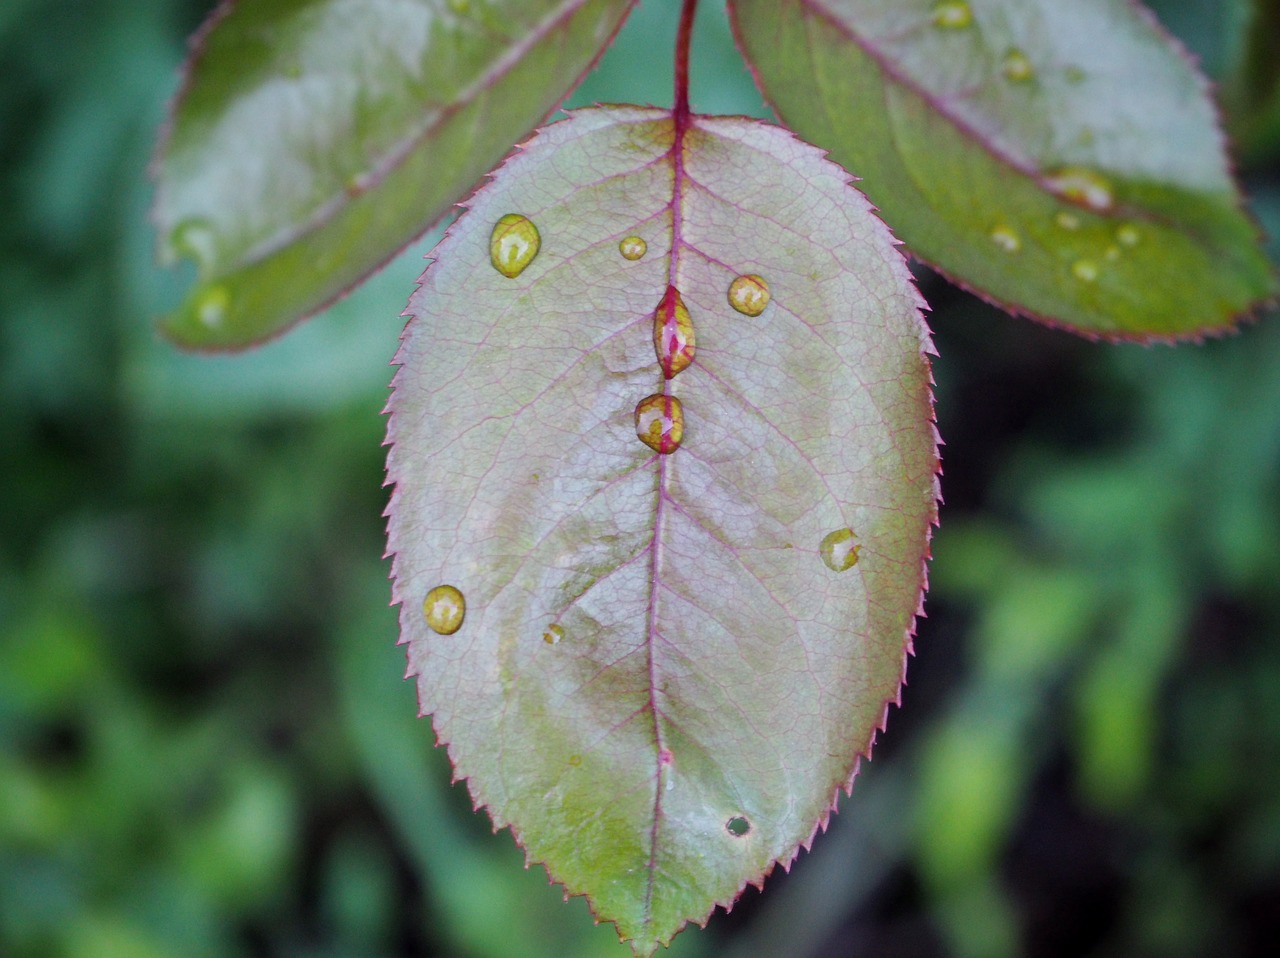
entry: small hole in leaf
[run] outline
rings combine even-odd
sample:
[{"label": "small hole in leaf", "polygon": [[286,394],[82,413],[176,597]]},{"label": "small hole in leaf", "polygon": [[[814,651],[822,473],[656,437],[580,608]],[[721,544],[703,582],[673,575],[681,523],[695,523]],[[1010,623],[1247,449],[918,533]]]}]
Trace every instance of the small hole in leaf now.
[{"label": "small hole in leaf", "polygon": [[739,838],[744,837],[751,831],[751,822],[746,818],[740,815],[730,818],[725,824],[725,829],[731,836]]}]

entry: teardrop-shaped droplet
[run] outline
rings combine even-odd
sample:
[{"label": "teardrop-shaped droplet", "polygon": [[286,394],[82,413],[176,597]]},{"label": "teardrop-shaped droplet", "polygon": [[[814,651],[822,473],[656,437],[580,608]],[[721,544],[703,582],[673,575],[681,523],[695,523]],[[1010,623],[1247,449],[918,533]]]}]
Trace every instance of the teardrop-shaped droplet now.
[{"label": "teardrop-shaped droplet", "polygon": [[946,29],[960,29],[968,27],[972,22],[972,11],[968,3],[963,0],[945,0],[934,5],[932,16],[932,21],[935,26]]},{"label": "teardrop-shaped droplet", "polygon": [[638,236],[629,236],[620,241],[619,248],[621,255],[626,259],[630,261],[635,261],[644,257],[647,251],[647,244],[645,240]]},{"label": "teardrop-shaped droplet", "polygon": [[565,629],[557,623],[553,623],[548,626],[543,635],[543,640],[546,644],[555,645],[559,643],[565,636]]},{"label": "teardrop-shaped droplet", "polygon": [[465,600],[463,594],[454,586],[445,584],[437,586],[428,592],[423,604],[424,615],[427,625],[436,633],[447,635],[457,632],[462,625],[465,615]]},{"label": "teardrop-shaped droplet", "polygon": [[1082,167],[1071,166],[1061,168],[1049,174],[1045,180],[1050,189],[1066,198],[1083,204],[1094,210],[1102,212],[1110,210],[1114,204],[1114,196],[1110,182],[1098,172]]},{"label": "teardrop-shaped droplet", "polygon": [[1002,250],[1009,253],[1017,253],[1021,248],[1021,240],[1019,234],[1011,227],[1006,224],[1000,224],[992,229],[990,236],[993,243]]},{"label": "teardrop-shaped droplet", "polygon": [[678,398],[663,394],[654,394],[638,403],[635,410],[635,426],[638,437],[647,445],[659,454],[666,455],[675,451],[682,443],[684,426],[682,406]]},{"label": "teardrop-shaped droplet", "polygon": [[1034,77],[1034,68],[1029,58],[1021,49],[1011,48],[1006,54],[1002,63],[1002,73],[1009,81],[1017,83],[1026,82]]},{"label": "teardrop-shaped droplet", "polygon": [[757,274],[744,274],[734,279],[728,290],[728,301],[735,310],[743,314],[754,317],[760,315],[768,305],[770,298],[770,292],[767,282]]},{"label": "teardrop-shaped droplet", "polygon": [[655,310],[653,318],[653,339],[656,354],[666,379],[670,379],[690,365],[695,355],[695,334],[691,316],[678,290],[673,286],[669,286],[665,295]]},{"label": "teardrop-shaped droplet", "polygon": [[196,316],[203,325],[211,329],[219,326],[224,322],[230,303],[230,293],[226,286],[216,285],[210,287],[199,294],[194,306]]},{"label": "teardrop-shaped droplet", "polygon": [[490,246],[491,262],[498,271],[509,278],[517,277],[535,258],[540,248],[540,235],[534,223],[527,217],[521,214],[509,213],[500,218],[491,235]]},{"label": "teardrop-shaped droplet", "polygon": [[821,541],[819,548],[820,557],[825,565],[834,572],[842,572],[851,568],[858,562],[860,546],[855,542],[855,534],[851,528],[842,528],[827,534]]}]

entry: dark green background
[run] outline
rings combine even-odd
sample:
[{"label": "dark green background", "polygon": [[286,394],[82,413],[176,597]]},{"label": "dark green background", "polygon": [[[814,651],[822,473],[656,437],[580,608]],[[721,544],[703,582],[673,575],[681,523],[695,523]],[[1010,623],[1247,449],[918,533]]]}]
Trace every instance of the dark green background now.
[{"label": "dark green background", "polygon": [[[5,0],[0,6],[0,956],[131,958],[158,956],[619,956],[629,953],[575,901],[567,906],[503,833],[494,837],[450,775],[402,673],[382,554],[382,405],[406,299],[429,237],[328,313],[253,353],[213,358],[178,354],[154,335],[153,318],[176,303],[184,280],[152,266],[145,168],[188,35],[209,7],[199,0]],[[811,854],[671,949],[680,956],[1264,955],[1280,940],[1280,325],[1272,314],[1224,340],[1177,348],[1098,345],[1005,317],[922,272],[941,355],[935,365],[946,474],[931,593],[903,703],[850,801]],[[1249,141],[1241,172],[1262,227],[1280,235],[1280,177],[1273,69],[1243,67],[1245,4],[1166,0],[1157,12],[1218,77]],[[667,103],[675,2],[648,0],[576,99]],[[707,112],[761,112],[715,3],[707,0],[695,51],[693,105]]]}]

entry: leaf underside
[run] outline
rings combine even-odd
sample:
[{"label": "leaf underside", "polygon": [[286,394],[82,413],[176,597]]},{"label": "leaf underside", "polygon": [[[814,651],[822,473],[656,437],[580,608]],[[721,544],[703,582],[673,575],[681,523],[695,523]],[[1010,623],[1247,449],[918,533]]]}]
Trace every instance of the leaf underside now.
[{"label": "leaf underside", "polygon": [[[421,702],[473,798],[571,893],[588,895],[596,912],[644,955],[796,854],[826,819],[897,695],[921,594],[938,467],[925,325],[904,263],[888,232],[842,170],[782,129],[742,118],[684,118],[654,109],[600,107],[548,127],[502,167],[440,244],[410,304],[389,413],[389,541],[402,634]],[[654,316],[678,289],[697,339],[693,363],[667,380],[655,354]],[[526,216],[540,233],[540,251],[511,279],[490,265],[491,230],[507,213]],[[680,448],[661,456],[637,438],[636,405],[652,394],[682,402],[685,430]],[[466,596],[465,620],[454,634],[437,634],[424,620],[423,596],[446,583]],[[730,307],[727,292],[739,275],[760,276],[772,299],[755,317]],[[831,535],[859,548],[857,563],[837,573],[819,547]],[[619,243],[636,236],[648,245],[638,260],[622,256]]]},{"label": "leaf underside", "polygon": [[162,321],[163,332],[185,346],[213,349],[242,347],[272,336],[333,301],[434,223],[565,96],[615,33],[635,0],[261,0],[223,5],[198,36],[157,164],[156,218],[163,262],[189,259],[197,266],[198,280],[180,309]]},{"label": "leaf underside", "polygon": [[954,279],[1013,311],[1104,338],[1174,339],[1222,330],[1272,292],[1272,273],[1234,186],[1207,84],[1143,10],[1129,0],[971,0],[964,2],[849,0],[728,0],[736,34],[763,91],[785,122],[865,180],[861,186],[912,251]]}]

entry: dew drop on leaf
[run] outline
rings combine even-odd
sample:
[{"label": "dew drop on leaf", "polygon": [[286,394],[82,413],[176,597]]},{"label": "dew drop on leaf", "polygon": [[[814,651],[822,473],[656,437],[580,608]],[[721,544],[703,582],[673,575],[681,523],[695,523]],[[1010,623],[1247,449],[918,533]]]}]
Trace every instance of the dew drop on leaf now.
[{"label": "dew drop on leaf", "polygon": [[202,217],[193,217],[184,220],[175,226],[170,241],[176,252],[193,260],[201,270],[209,268],[214,263],[216,252],[216,242],[214,230],[210,221]]},{"label": "dew drop on leaf", "polygon": [[1110,210],[1115,202],[1111,185],[1101,174],[1083,167],[1069,166],[1051,172],[1045,180],[1049,188],[1065,198],[1082,203],[1092,209],[1103,212]]},{"label": "dew drop on leaf", "polygon": [[1073,263],[1071,269],[1073,275],[1078,279],[1084,282],[1092,282],[1097,280],[1099,273],[1098,265],[1094,261],[1087,259],[1080,259]]},{"label": "dew drop on leaf", "polygon": [[828,534],[820,541],[819,552],[823,562],[831,571],[842,572],[853,567],[858,562],[860,546],[855,542],[855,532],[849,528],[842,528]]},{"label": "dew drop on leaf", "polygon": [[1061,229],[1073,231],[1079,228],[1081,224],[1080,217],[1070,211],[1059,211],[1055,217],[1055,222]]},{"label": "dew drop on leaf", "polygon": [[727,820],[725,824],[725,829],[732,837],[739,838],[745,837],[751,832],[751,822],[745,817],[740,815],[736,815]]},{"label": "dew drop on leaf", "polygon": [[728,301],[735,310],[743,314],[754,317],[760,315],[768,305],[770,298],[770,292],[767,282],[757,274],[738,275],[730,285],[728,292]]},{"label": "dew drop on leaf", "polygon": [[684,424],[682,406],[679,398],[662,394],[654,394],[638,403],[635,410],[635,423],[637,435],[644,443],[657,452],[664,455],[674,452],[682,443]]},{"label": "dew drop on leaf", "polygon": [[508,278],[515,278],[532,262],[540,248],[540,235],[534,223],[527,217],[521,214],[509,213],[499,219],[492,232],[490,242],[491,262],[498,271]]},{"label": "dew drop on leaf", "polygon": [[653,317],[653,338],[656,355],[666,378],[670,379],[688,367],[693,360],[695,352],[695,334],[691,316],[678,290],[673,286],[669,286],[665,295],[655,310]]},{"label": "dew drop on leaf", "polygon": [[1141,235],[1137,227],[1130,223],[1123,223],[1117,229],[1115,235],[1116,239],[1122,246],[1133,247],[1140,243]]},{"label": "dew drop on leaf", "polygon": [[1017,83],[1026,82],[1034,77],[1034,68],[1028,56],[1020,49],[1012,48],[1006,54],[1002,64],[1002,73],[1009,81]]},{"label": "dew drop on leaf", "polygon": [[1022,243],[1019,234],[1011,227],[1005,224],[1000,224],[993,228],[990,234],[991,239],[995,245],[1005,252],[1012,253],[1018,252],[1021,248]]},{"label": "dew drop on leaf", "polygon": [[645,240],[638,236],[628,236],[619,242],[619,249],[622,256],[629,261],[635,261],[644,257],[647,251],[647,244]]},{"label": "dew drop on leaf", "polygon": [[441,584],[428,592],[423,604],[424,615],[427,625],[438,634],[449,635],[458,631],[462,624],[465,616],[465,600],[463,594],[453,585]]},{"label": "dew drop on leaf", "polygon": [[207,327],[214,328],[222,324],[230,304],[230,294],[227,288],[221,285],[216,285],[207,289],[200,294],[195,305],[195,313],[201,323]]},{"label": "dew drop on leaf", "polygon": [[553,623],[549,625],[543,635],[543,641],[550,645],[556,645],[564,638],[565,634],[564,628],[558,624]]},{"label": "dew drop on leaf", "polygon": [[938,27],[948,29],[960,29],[968,27],[972,22],[972,11],[968,3],[963,0],[945,0],[933,6],[932,21]]}]

